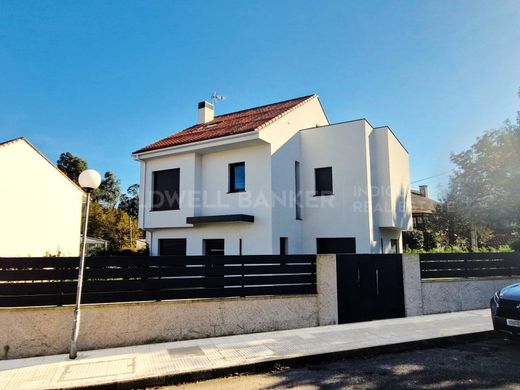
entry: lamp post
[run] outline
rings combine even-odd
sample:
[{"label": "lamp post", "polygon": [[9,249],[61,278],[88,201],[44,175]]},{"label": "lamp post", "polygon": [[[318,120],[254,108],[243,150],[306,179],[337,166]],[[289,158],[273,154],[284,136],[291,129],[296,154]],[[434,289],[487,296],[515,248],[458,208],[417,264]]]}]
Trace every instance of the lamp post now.
[{"label": "lamp post", "polygon": [[87,169],[81,173],[78,180],[81,187],[85,190],[87,195],[86,200],[85,212],[82,233],[81,251],[80,258],[76,299],[76,303],[74,311],[74,316],[69,357],[71,359],[75,359],[77,356],[77,341],[79,333],[80,323],[80,309],[83,280],[87,233],[89,210],[91,192],[97,188],[98,188],[101,182],[101,177],[99,173],[92,169]]}]

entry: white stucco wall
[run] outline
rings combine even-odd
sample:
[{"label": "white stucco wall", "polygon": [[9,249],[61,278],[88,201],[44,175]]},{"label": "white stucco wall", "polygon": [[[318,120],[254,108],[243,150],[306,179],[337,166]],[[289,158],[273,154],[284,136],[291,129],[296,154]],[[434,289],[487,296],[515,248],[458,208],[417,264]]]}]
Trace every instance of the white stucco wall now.
[{"label": "white stucco wall", "polygon": [[[341,123],[301,131],[301,145],[303,159],[301,163],[302,185],[305,192],[303,198],[303,251],[307,253],[316,253],[316,237],[356,237],[356,249],[358,253],[371,253],[375,244],[372,235],[371,216],[370,175],[369,161],[367,157],[369,131],[364,120]],[[334,196],[314,196],[315,182],[315,168],[332,166]]]},{"label": "white stucco wall", "polygon": [[373,200],[374,218],[378,226],[403,230],[407,230],[412,229],[410,183],[409,162],[408,153],[400,143],[392,132],[388,127],[374,128],[370,136],[370,150],[372,158],[373,194]]},{"label": "white stucco wall", "polygon": [[[271,162],[269,145],[263,143],[259,145],[201,154],[184,154],[158,158],[147,161],[147,184],[148,198],[151,198],[151,175],[154,170],[173,168],[180,168],[180,179],[181,201],[179,210],[161,211],[150,211],[151,206],[145,205],[144,218],[144,227],[150,231],[151,254],[158,255],[158,240],[162,238],[187,238],[187,255],[201,255],[203,248],[202,240],[217,238],[225,240],[225,255],[239,255],[239,239],[242,239],[242,254],[260,254],[271,253]],[[225,214],[246,214],[255,216],[255,223],[239,222],[194,225],[186,224],[186,217],[220,215]],[[246,180],[246,192],[228,193],[229,163],[245,162]]]},{"label": "white stucco wall", "polygon": [[0,256],[7,257],[32,257],[49,255],[74,256],[79,255],[81,215],[83,192],[70,181],[45,158],[23,140],[19,140],[12,143],[0,146]]}]

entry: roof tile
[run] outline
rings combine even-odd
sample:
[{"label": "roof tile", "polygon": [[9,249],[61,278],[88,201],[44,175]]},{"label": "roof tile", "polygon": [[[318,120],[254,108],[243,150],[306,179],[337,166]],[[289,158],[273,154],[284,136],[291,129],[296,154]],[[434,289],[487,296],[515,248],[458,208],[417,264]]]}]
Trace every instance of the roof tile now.
[{"label": "roof tile", "polygon": [[212,121],[201,124],[197,124],[144,147],[134,152],[135,154],[154,150],[211,139],[254,131],[259,129],[291,111],[317,95],[308,95],[302,97],[262,106],[217,116]]}]

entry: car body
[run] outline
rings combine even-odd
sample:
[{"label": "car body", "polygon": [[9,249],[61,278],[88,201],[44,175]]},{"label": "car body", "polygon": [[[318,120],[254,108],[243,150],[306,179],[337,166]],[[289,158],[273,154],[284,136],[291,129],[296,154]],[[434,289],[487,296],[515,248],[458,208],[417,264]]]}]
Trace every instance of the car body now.
[{"label": "car body", "polygon": [[503,332],[515,336],[520,336],[520,283],[516,283],[505,287],[495,293],[490,302],[493,325],[496,331]]}]

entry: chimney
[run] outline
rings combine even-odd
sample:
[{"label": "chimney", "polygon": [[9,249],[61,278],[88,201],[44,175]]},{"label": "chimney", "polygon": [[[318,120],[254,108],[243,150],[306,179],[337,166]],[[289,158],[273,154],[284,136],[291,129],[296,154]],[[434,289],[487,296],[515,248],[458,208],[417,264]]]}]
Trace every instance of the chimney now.
[{"label": "chimney", "polygon": [[206,123],[212,121],[214,118],[214,108],[212,104],[206,101],[203,101],[198,103],[198,124]]},{"label": "chimney", "polygon": [[426,185],[422,185],[420,186],[419,187],[419,191],[421,195],[421,196],[426,197],[428,197],[428,186]]}]

